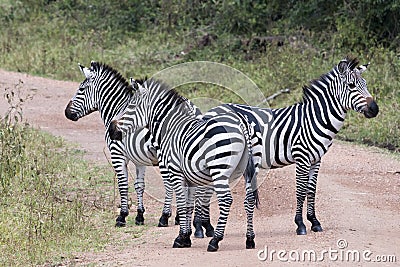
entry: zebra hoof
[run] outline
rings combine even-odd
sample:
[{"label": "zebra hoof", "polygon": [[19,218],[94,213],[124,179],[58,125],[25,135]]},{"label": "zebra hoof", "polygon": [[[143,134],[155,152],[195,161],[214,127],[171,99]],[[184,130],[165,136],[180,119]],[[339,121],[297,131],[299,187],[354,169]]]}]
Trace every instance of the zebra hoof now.
[{"label": "zebra hoof", "polygon": [[312,226],[311,225],[311,230],[315,232],[322,232],[323,230],[320,223],[317,219],[315,215],[315,213],[314,213],[310,215],[307,215],[307,219],[310,221]]},{"label": "zebra hoof", "polygon": [[202,229],[196,229],[194,233],[194,237],[197,238],[204,238],[204,233]]},{"label": "zebra hoof", "polygon": [[144,218],[143,213],[144,215],[144,210],[139,210],[138,208],[137,213],[137,215],[135,219],[135,224],[138,225],[144,225]]},{"label": "zebra hoof", "polygon": [[168,223],[169,215],[167,214],[162,214],[161,218],[160,216],[158,227],[168,227]]},{"label": "zebra hoof", "polygon": [[211,239],[208,246],[207,251],[210,252],[214,252],[218,251],[219,247],[218,243],[220,243],[218,242],[223,239],[218,238],[215,238],[215,237]]},{"label": "zebra hoof", "polygon": [[322,225],[315,225],[311,227],[311,230],[314,232],[323,232],[323,230],[321,226]]},{"label": "zebra hoof", "polygon": [[307,234],[306,230],[306,226],[304,225],[302,216],[298,215],[296,215],[295,218],[295,222],[298,227],[296,231],[297,235],[305,235]]},{"label": "zebra hoof", "polygon": [[246,249],[254,249],[255,247],[254,237],[247,237],[246,242]]},{"label": "zebra hoof", "polygon": [[306,235],[307,233],[305,226],[303,227],[299,226],[296,231],[296,234],[299,235]]},{"label": "zebra hoof", "polygon": [[209,237],[213,237],[214,235],[214,229],[209,220],[208,221],[204,221],[203,220],[202,225],[206,230],[206,236]]},{"label": "zebra hoof", "polygon": [[204,234],[202,226],[202,222],[200,218],[195,217],[195,219],[193,221],[193,225],[195,229],[194,236],[196,238],[204,238]]},{"label": "zebra hoof", "polygon": [[126,221],[124,216],[119,215],[116,220],[115,228],[116,227],[125,227],[126,225]]},{"label": "zebra hoof", "polygon": [[138,225],[144,225],[144,218],[138,218],[138,215],[135,219],[135,224]]},{"label": "zebra hoof", "polygon": [[190,235],[182,235],[180,234],[175,240],[173,246],[173,248],[187,248],[191,247],[191,242]]}]

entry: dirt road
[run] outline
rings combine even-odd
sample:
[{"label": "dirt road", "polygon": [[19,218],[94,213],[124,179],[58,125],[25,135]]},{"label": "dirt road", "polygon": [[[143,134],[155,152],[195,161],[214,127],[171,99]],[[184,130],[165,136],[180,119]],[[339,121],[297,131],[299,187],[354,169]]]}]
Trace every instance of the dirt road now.
[{"label": "dirt road", "polygon": [[[256,250],[245,250],[245,231],[246,223],[243,205],[244,194],[243,183],[233,188],[234,201],[224,240],[220,242],[220,250],[216,253],[206,253],[208,239],[192,239],[192,249],[172,249],[172,243],[178,232],[178,228],[174,225],[166,228],[149,227],[140,238],[134,239],[128,231],[122,234],[122,238],[130,241],[125,249],[108,246],[104,252],[96,253],[83,253],[77,252],[75,261],[70,265],[133,266],[247,266],[286,265],[290,262],[309,265],[318,260],[320,265],[327,266],[335,265],[354,266],[376,265],[377,261],[386,261],[383,266],[397,266],[400,261],[400,155],[393,156],[380,149],[362,147],[337,141],[323,159],[318,182],[317,197],[317,215],[325,231],[321,233],[308,232],[307,236],[296,236],[294,223],[295,205],[295,182],[294,165],[268,172],[262,171],[259,178],[264,180],[260,188],[261,208],[255,212]],[[77,122],[71,122],[64,117],[64,107],[77,89],[78,83],[51,80],[28,75],[0,70],[0,83],[1,93],[6,88],[13,88],[19,80],[23,81],[23,93],[34,95],[33,99],[25,104],[24,117],[34,126],[78,144],[87,152],[87,158],[99,164],[108,164],[102,150],[106,146],[103,140],[104,128],[97,112]],[[146,225],[155,225],[160,214],[161,204],[147,193],[145,197]],[[159,178],[156,170],[149,168],[146,177],[150,194],[158,196],[159,192],[150,189]],[[217,216],[217,205],[212,203],[212,221],[215,226]],[[8,104],[1,97],[0,104],[0,114],[4,114]],[[128,227],[134,228],[133,216],[129,216]]]}]

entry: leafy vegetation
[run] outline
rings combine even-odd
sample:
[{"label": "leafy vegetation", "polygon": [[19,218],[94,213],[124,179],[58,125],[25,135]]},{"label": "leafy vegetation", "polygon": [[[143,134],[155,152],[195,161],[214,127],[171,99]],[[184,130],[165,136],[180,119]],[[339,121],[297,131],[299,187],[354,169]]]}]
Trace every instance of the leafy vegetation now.
[{"label": "leafy vegetation", "polygon": [[[292,88],[292,94],[285,95],[269,103],[273,107],[279,107],[299,101],[303,84],[326,72],[344,56],[350,54],[358,56],[362,62],[371,62],[371,68],[365,75],[371,90],[378,101],[381,111],[377,119],[365,120],[359,115],[350,113],[350,117],[340,137],[344,139],[367,143],[399,150],[399,118],[395,112],[400,100],[399,79],[399,30],[400,4],[396,0],[384,1],[375,0],[361,1],[277,1],[244,1],[223,0],[219,1],[185,0],[121,1],[106,2],[95,0],[30,1],[24,0],[17,1],[1,0],[0,5],[0,61],[2,68],[60,79],[80,81],[82,77],[76,66],[78,62],[88,65],[91,60],[102,61],[114,67],[127,77],[150,76],[167,67],[185,62],[204,60],[223,63],[238,69],[255,81],[265,95],[269,95],[283,88]],[[196,85],[195,90],[185,87],[181,88],[182,93],[189,97],[205,96],[216,97],[221,101],[241,101],[227,91],[207,85]]]}]

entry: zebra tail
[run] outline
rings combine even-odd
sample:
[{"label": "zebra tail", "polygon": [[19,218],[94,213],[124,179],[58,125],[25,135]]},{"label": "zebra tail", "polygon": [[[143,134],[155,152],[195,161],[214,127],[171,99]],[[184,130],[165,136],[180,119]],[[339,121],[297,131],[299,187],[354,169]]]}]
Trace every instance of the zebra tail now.
[{"label": "zebra tail", "polygon": [[252,184],[251,185],[253,196],[255,200],[255,204],[256,208],[259,208],[259,202],[260,204],[259,198],[256,175],[256,170],[252,155],[253,154],[249,153],[248,163],[247,164],[246,169],[244,173],[245,182],[248,183]]}]

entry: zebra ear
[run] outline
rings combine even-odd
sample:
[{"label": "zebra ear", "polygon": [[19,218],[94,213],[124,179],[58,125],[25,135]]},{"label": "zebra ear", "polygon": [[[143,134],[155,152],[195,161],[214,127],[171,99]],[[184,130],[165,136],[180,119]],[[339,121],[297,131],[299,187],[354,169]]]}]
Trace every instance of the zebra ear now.
[{"label": "zebra ear", "polygon": [[139,90],[138,85],[138,84],[134,78],[132,77],[130,77],[130,83],[133,90],[133,91],[137,92]]},{"label": "zebra ear", "polygon": [[342,60],[341,60],[338,65],[338,69],[340,73],[341,74],[345,74],[347,70],[348,66],[348,63],[346,59]]},{"label": "zebra ear", "polygon": [[142,94],[145,90],[145,89],[140,83],[135,80],[133,79],[135,78],[130,77],[130,82],[132,87],[135,92],[138,92]]},{"label": "zebra ear", "polygon": [[370,62],[366,63],[368,64],[362,65],[358,67],[357,68],[361,75],[366,69],[367,71],[367,69],[370,64]]},{"label": "zebra ear", "polygon": [[79,63],[78,64],[78,65],[80,69],[80,71],[84,74],[83,70],[85,67]]},{"label": "zebra ear", "polygon": [[133,77],[130,77],[130,83],[135,91],[136,89],[137,91],[137,84]]},{"label": "zebra ear", "polygon": [[92,76],[90,69],[89,69],[78,63],[79,66],[81,71],[85,76],[86,78],[90,79]]}]

